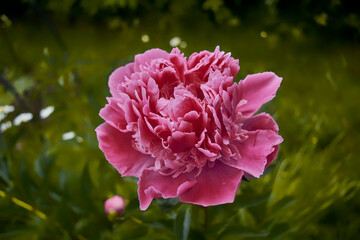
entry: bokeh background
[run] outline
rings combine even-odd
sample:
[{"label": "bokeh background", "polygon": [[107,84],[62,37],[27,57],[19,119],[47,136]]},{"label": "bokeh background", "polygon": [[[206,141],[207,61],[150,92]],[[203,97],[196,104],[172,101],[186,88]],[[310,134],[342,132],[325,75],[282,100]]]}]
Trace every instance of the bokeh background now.
[{"label": "bokeh background", "polygon": [[[360,7],[356,0],[299,0],[295,1],[277,0],[184,0],[180,1],[162,0],[63,0],[0,1],[0,239],[252,239],[357,239],[360,235],[360,44]],[[94,129],[104,121],[97,114],[106,102],[105,97],[110,95],[107,83],[108,76],[115,69],[133,60],[134,55],[156,47],[169,51],[176,46],[187,55],[204,50],[213,51],[217,45],[240,61],[241,69],[237,81],[252,73],[271,71],[282,77],[283,81],[276,98],[261,109],[273,115],[284,139],[277,159],[261,178],[242,183],[234,203],[206,208],[179,203],[176,199],[167,200],[157,199],[145,213],[139,210],[137,196],[137,178],[123,178],[108,164],[98,146]],[[128,204],[123,215],[115,219],[108,218],[104,212],[103,201],[116,194],[123,196]]]}]

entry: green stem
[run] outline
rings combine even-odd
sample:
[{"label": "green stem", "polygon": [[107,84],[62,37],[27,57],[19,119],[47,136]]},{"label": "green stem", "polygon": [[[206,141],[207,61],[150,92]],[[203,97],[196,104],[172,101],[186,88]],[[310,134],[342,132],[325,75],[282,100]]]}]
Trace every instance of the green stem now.
[{"label": "green stem", "polygon": [[204,211],[204,229],[206,230],[208,229],[209,221],[209,212],[208,207],[203,207]]}]

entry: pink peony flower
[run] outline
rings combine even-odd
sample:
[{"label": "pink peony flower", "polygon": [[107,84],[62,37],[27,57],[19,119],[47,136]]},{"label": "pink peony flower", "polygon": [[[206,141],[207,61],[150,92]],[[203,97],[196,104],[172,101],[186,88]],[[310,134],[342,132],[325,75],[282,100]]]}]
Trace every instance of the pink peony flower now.
[{"label": "pink peony flower", "polygon": [[121,215],[125,209],[125,200],[121,197],[117,195],[113,196],[113,197],[106,200],[104,205],[105,211],[108,215],[114,214],[118,215]]},{"label": "pink peony flower", "polygon": [[153,198],[168,198],[179,197],[180,201],[206,206],[233,202],[238,187],[243,177],[259,177],[276,156],[278,151],[278,146],[283,140],[278,134],[278,126],[271,116],[265,113],[254,115],[262,105],[273,99],[282,79],[271,72],[249,75],[237,84],[232,81],[240,69],[238,60],[231,57],[230,53],[224,54],[217,46],[214,52],[204,51],[192,54],[187,60],[177,47],[169,53],[159,49],[153,49],[135,56],[135,61],[115,70],[109,78],[109,86],[112,97],[107,98],[108,103],[100,112],[100,116],[106,121],[96,129],[100,149],[105,153],[107,160],[118,170],[121,175],[139,177],[138,192],[141,210],[147,209]]}]

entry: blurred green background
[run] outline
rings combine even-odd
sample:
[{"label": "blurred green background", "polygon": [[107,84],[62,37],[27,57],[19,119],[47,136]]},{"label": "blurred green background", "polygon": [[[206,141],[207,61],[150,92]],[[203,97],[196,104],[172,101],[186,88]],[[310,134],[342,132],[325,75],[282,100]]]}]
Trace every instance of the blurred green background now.
[{"label": "blurred green background", "polygon": [[[253,239],[357,239],[360,235],[360,81],[360,7],[356,1],[334,0],[325,1],[247,0],[184,0],[180,1],[162,0],[63,0],[0,1],[0,238],[1,239]],[[109,91],[106,79],[113,70],[133,60],[134,55],[155,47],[170,51],[175,45],[188,56],[195,51],[214,50],[217,45],[239,59],[241,68],[237,81],[252,73],[271,71],[282,77],[283,81],[276,98],[261,109],[272,114],[279,125],[283,140],[278,157],[262,178],[242,183],[234,203],[207,208],[178,203],[177,199],[169,200],[156,199],[145,213],[138,208],[136,178],[123,178],[108,164],[98,146],[94,129],[104,121],[97,114],[105,104]],[[110,220],[104,213],[103,202],[116,193],[127,199],[127,207],[123,216]]]}]

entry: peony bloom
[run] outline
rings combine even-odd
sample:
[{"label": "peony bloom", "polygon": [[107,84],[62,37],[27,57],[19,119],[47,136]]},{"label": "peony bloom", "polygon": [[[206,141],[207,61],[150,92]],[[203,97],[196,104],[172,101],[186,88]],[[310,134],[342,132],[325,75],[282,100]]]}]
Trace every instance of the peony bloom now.
[{"label": "peony bloom", "polygon": [[169,53],[159,49],[153,49],[135,56],[135,61],[115,70],[109,78],[109,86],[112,97],[107,98],[108,103],[100,112],[100,116],[106,121],[96,129],[100,149],[105,153],[107,160],[118,170],[121,175],[139,177],[138,192],[141,210],[147,209],[153,198],[166,198],[179,197],[180,201],[206,206],[233,202],[238,187],[243,177],[259,177],[276,156],[278,151],[278,146],[283,140],[278,134],[278,126],[271,116],[265,113],[254,115],[262,105],[273,99],[282,79],[271,72],[249,75],[237,84],[232,81],[240,69],[238,60],[220,51],[218,46],[214,52],[204,51],[192,54],[187,60],[176,47]]},{"label": "peony bloom", "polygon": [[123,212],[125,209],[125,199],[117,195],[113,196],[113,197],[106,200],[104,205],[105,211],[108,215],[114,214],[120,216]]}]

